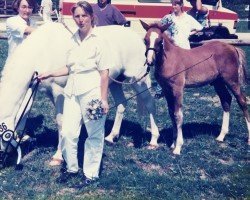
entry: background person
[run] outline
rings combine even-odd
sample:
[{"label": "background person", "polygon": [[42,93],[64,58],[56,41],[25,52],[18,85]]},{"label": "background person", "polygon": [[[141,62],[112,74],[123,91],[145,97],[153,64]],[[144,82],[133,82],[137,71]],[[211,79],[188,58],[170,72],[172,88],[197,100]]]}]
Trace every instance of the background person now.
[{"label": "background person", "polygon": [[52,21],[51,16],[51,14],[55,13],[52,10],[52,8],[53,4],[51,0],[42,0],[41,3],[40,11],[42,15],[44,23],[45,22]]},{"label": "background person", "polygon": [[173,12],[170,14],[166,15],[161,19],[161,23],[162,25],[171,24],[168,29],[167,31],[168,31],[175,44],[180,47],[186,49],[190,49],[189,36],[196,33],[198,31],[202,30],[203,28],[199,22],[185,12],[183,10],[183,0],[172,0],[172,4]]},{"label": "background person", "polygon": [[35,22],[31,18],[32,12],[35,11],[36,7],[36,1],[34,0],[15,0],[13,3],[13,10],[19,13],[18,14],[17,16],[11,17],[6,20],[6,33],[7,35],[9,48],[8,49],[8,56],[10,56],[16,48],[17,46],[21,44],[26,37],[33,32],[36,26]]},{"label": "background person", "polygon": [[187,14],[191,15],[191,16],[199,22],[203,27],[207,27],[208,25],[208,13],[209,13],[207,8],[206,7],[202,5],[202,1],[200,0],[189,0],[189,1],[192,6],[192,7],[188,12],[187,10]]},{"label": "background person", "polygon": [[106,116],[105,115],[97,120],[89,120],[87,114],[88,103],[95,99],[100,99],[105,114],[109,111],[108,99],[108,86],[109,76],[108,78],[110,63],[110,57],[107,50],[105,50],[106,46],[100,35],[95,33],[94,22],[94,17],[93,10],[90,4],[85,1],[80,1],[72,7],[71,11],[75,22],[79,28],[72,38],[72,42],[73,48],[69,51],[67,66],[61,68],[55,71],[44,73],[39,76],[40,79],[45,79],[51,77],[55,77],[67,75],[69,74],[67,84],[64,90],[65,95],[64,106],[64,111],[62,123],[62,150],[63,156],[66,162],[66,166],[67,170],[62,172],[61,176],[56,180],[60,183],[65,183],[73,177],[77,175],[79,169],[77,155],[77,145],[79,138],[81,125],[84,123],[86,128],[88,137],[87,138],[84,145],[84,157],[83,168],[84,178],[73,187],[79,187],[87,185],[99,177],[99,172],[102,156],[104,144],[104,128]]},{"label": "background person", "polygon": [[111,0],[98,0],[97,4],[93,5],[93,11],[95,15],[97,18],[96,26],[117,25],[123,25],[126,23],[126,19],[124,16],[115,6],[111,5]]}]

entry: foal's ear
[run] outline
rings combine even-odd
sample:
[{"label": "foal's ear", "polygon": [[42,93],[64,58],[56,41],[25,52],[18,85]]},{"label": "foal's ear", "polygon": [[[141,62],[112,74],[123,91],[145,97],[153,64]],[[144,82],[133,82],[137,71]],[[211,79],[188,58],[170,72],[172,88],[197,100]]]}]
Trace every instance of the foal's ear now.
[{"label": "foal's ear", "polygon": [[166,31],[171,25],[173,22],[169,23],[166,24],[161,26],[161,28],[160,28],[162,33]]},{"label": "foal's ear", "polygon": [[141,20],[140,21],[141,23],[143,28],[147,31],[148,31],[149,27],[149,25]]}]

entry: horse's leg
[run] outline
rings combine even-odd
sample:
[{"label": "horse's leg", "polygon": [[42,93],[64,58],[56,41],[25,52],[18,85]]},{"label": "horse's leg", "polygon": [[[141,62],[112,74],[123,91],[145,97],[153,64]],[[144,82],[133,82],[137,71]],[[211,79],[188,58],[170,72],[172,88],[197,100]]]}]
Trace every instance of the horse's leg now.
[{"label": "horse's leg", "polygon": [[246,121],[248,132],[248,145],[250,145],[250,116],[248,110],[246,97],[243,93],[242,91],[239,83],[236,83],[231,81],[227,81],[227,85],[228,87],[233,93],[237,101],[237,102],[241,109],[244,115]]},{"label": "horse's leg", "polygon": [[114,124],[111,132],[107,137],[106,135],[105,140],[111,143],[113,143],[114,138],[118,138],[119,137],[121,125],[124,114],[125,109],[127,102],[126,104],[126,99],[123,92],[121,83],[119,84],[112,82],[109,87],[110,89],[111,94],[114,99],[115,103],[115,105],[118,105],[117,108]]},{"label": "horse's leg", "polygon": [[173,143],[171,146],[171,148],[175,149],[173,150],[173,154],[180,155],[182,144],[183,146],[183,135],[182,131],[183,117],[182,106],[183,92],[183,88],[179,89],[170,89],[170,88],[164,91],[165,95],[168,105],[169,113],[173,126]]},{"label": "horse's leg", "polygon": [[[151,136],[151,138],[148,149],[154,149],[158,147],[158,139],[160,135],[159,132],[159,130],[155,122],[155,118],[156,112],[155,102],[149,90],[147,89],[149,88],[146,82],[146,78],[144,82],[142,79],[142,81],[134,83],[133,86],[133,87],[138,95],[139,94],[137,101],[138,100],[137,105],[143,104],[146,108],[150,115]],[[141,108],[141,106],[136,106],[139,108]]]},{"label": "horse's leg", "polygon": [[219,136],[215,139],[222,142],[223,142],[225,135],[228,133],[229,129],[230,110],[230,109],[232,98],[232,97],[228,91],[226,87],[224,82],[221,80],[216,80],[213,84],[214,88],[220,99],[223,110],[223,117],[221,129]]},{"label": "horse's leg", "polygon": [[62,136],[61,134],[62,124],[63,106],[64,100],[63,91],[63,87],[62,87],[54,82],[51,85],[51,87],[48,87],[46,91],[47,92],[47,96],[51,99],[52,103],[55,105],[56,121],[58,128],[58,142],[57,149],[56,153],[52,156],[54,160],[63,160],[62,156],[61,145]]},{"label": "horse's leg", "polygon": [[[15,118],[15,126],[17,133],[21,134],[25,127],[27,119],[28,119],[28,115],[34,100],[34,96],[31,97],[32,93],[32,89],[30,88],[29,88],[26,93],[22,102]],[[21,119],[20,118],[23,113],[23,115]],[[26,106],[26,110],[24,110],[25,108]],[[18,122],[20,123],[18,124],[17,124]],[[29,100],[30,98],[30,102]],[[18,121],[20,120],[20,122]]]}]

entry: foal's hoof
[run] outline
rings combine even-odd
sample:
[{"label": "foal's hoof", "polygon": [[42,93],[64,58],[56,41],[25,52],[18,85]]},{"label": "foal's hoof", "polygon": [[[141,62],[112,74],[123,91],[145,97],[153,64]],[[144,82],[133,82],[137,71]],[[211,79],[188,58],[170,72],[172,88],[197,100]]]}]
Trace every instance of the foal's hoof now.
[{"label": "foal's hoof", "polygon": [[159,145],[155,145],[149,144],[147,147],[148,150],[155,150],[159,148]]},{"label": "foal's hoof", "polygon": [[216,138],[216,141],[220,142],[224,142],[224,138],[223,138],[219,136]]}]

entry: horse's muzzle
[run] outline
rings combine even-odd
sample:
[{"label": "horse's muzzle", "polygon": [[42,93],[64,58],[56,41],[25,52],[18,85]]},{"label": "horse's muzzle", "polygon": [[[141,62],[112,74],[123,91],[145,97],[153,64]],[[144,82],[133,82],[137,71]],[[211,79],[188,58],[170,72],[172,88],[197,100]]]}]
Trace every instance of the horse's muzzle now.
[{"label": "horse's muzzle", "polygon": [[145,54],[146,58],[148,56],[148,52],[149,50],[153,50],[155,53],[156,55],[157,52],[155,48],[147,48]]}]

